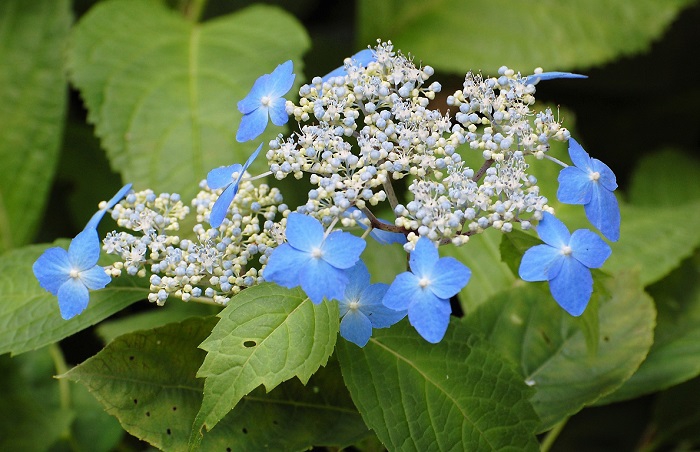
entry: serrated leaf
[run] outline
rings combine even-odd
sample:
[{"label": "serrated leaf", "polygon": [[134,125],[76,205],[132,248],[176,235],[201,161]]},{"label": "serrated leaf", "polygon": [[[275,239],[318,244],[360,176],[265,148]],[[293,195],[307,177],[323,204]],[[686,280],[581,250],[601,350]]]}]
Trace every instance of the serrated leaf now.
[{"label": "serrated leaf", "polygon": [[[148,295],[148,288],[137,286],[141,281],[136,278],[115,278],[105,289],[91,292],[89,305],[85,312],[68,321],[61,318],[56,297],[40,287],[32,272],[32,264],[50,245],[33,245],[8,252],[0,256],[0,285],[3,289],[3,299],[0,305],[0,354],[9,353],[18,354],[53,343],[95,324],[136,301],[143,299]],[[53,245],[67,247],[67,241],[60,241]]]},{"label": "serrated leaf", "polygon": [[658,313],[654,341],[647,357],[638,370],[622,387],[598,403],[603,404],[634,398],[646,394],[659,391],[695,377],[700,374],[700,307],[700,251],[696,251],[695,255],[664,279],[646,289],[654,299]]},{"label": "serrated leaf", "polygon": [[[186,199],[195,193],[199,183],[213,167],[245,161],[256,145],[236,143],[234,138],[241,116],[235,104],[248,93],[257,77],[270,72],[279,64],[290,59],[294,61],[297,75],[302,68],[301,56],[309,44],[308,36],[295,19],[278,8],[257,5],[203,24],[190,23],[161,3],[136,0],[110,0],[96,4],[74,29],[68,56],[71,80],[78,87],[89,111],[89,120],[94,124],[114,168],[139,189],[149,187],[155,191],[178,192]],[[258,140],[264,143],[280,131],[271,125],[269,131]],[[297,77],[297,87],[303,77]]]},{"label": "serrated leaf", "polygon": [[696,158],[673,149],[667,149],[645,156],[641,159],[632,175],[628,192],[630,203],[639,206],[648,206],[652,207],[680,205],[690,202],[700,200],[700,185],[697,181],[700,177],[700,161]]},{"label": "serrated leaf", "polygon": [[514,2],[507,0],[494,0],[487,2],[452,0],[429,2],[418,0],[386,0],[381,2],[362,0],[359,4],[359,41],[361,46],[374,43],[377,38],[392,40],[397,47],[440,70],[464,73],[471,69],[493,73],[503,64],[526,73],[539,66],[554,70],[568,70],[599,65],[624,55],[629,55],[646,50],[665,30],[684,7],[690,4],[692,0],[659,1],[655,0],[590,0],[579,2],[563,2],[555,0],[543,0],[535,2]]},{"label": "serrated leaf", "polygon": [[655,312],[652,300],[643,291],[635,274],[621,273],[605,282],[612,296],[599,305],[599,345],[595,354],[589,352],[583,332],[576,326],[576,322],[535,284],[529,284],[495,296],[463,319],[471,329],[484,332],[490,342],[519,366],[523,377],[536,391],[531,401],[542,422],[538,431],[546,431],[552,426],[621,386],[638,368],[652,344]]},{"label": "serrated leaf", "polygon": [[5,0],[0,3],[0,110],[0,158],[4,175],[0,180],[0,252],[31,242],[44,207],[57,162],[66,107],[67,89],[62,57],[72,19],[69,0],[38,0],[29,2],[21,0]]},{"label": "serrated leaf", "polygon": [[538,423],[528,399],[532,393],[511,365],[491,346],[453,318],[445,338],[435,345],[425,342],[405,320],[389,329],[377,330],[364,349],[346,341],[340,341],[337,348],[344,379],[355,403],[366,422],[375,432],[389,450],[499,450],[503,449],[524,450],[538,450],[538,445],[533,432]]},{"label": "serrated leaf", "polygon": [[316,305],[311,302],[301,289],[288,290],[273,284],[266,283],[246,290],[235,297],[219,315],[221,319],[212,333],[200,346],[208,353],[198,373],[199,377],[205,378],[204,401],[193,426],[191,445],[200,440],[203,429],[211,430],[243,397],[258,386],[264,385],[268,392],[282,382],[297,376],[302,383],[306,383],[319,366],[325,365],[334,348],[339,328],[338,303],[326,302]]}]

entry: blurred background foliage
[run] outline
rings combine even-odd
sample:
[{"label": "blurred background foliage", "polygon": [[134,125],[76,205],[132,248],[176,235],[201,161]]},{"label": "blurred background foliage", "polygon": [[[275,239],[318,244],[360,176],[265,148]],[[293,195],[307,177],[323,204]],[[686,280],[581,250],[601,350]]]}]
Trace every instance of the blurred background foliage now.
[{"label": "blurred background foliage", "polygon": [[[389,0],[385,1],[325,2],[321,0],[275,1],[212,1],[206,2],[169,0],[165,3],[176,11],[202,5],[201,19],[204,23],[258,4],[271,5],[283,20],[297,21],[308,33],[308,43],[300,31],[299,46],[304,48],[301,83],[338,66],[343,58],[381,39],[392,40],[396,47],[437,69],[433,79],[442,82],[444,95],[460,88],[466,70],[493,74],[502,64],[528,74],[536,67],[588,74],[586,81],[552,80],[538,86],[538,99],[560,106],[567,125],[591,155],[605,161],[617,175],[622,198],[632,200],[636,206],[682,206],[700,198],[700,86],[695,79],[700,38],[700,2],[687,0],[585,0],[577,2],[539,1]],[[100,2],[85,0],[36,1],[4,0],[0,1],[0,169],[0,254],[24,245],[75,236],[100,201],[126,181],[114,169],[78,91],[67,82],[67,41],[71,27]],[[687,451],[700,442],[700,395],[697,378],[667,390],[628,401],[583,410],[571,419],[552,450],[589,451],[673,448]],[[44,349],[34,357],[10,362],[7,356],[0,357],[5,385],[0,406],[21,406],[32,416],[44,409],[49,415],[40,418],[46,435],[36,438],[35,451],[50,448],[69,420],[54,395],[41,399],[50,389],[45,377],[56,373],[49,364],[51,351]],[[668,277],[646,288],[658,304],[664,301],[658,316],[675,319],[669,325],[680,325],[685,317],[674,318],[673,306],[698,295],[700,260],[697,250],[686,249],[687,259]],[[68,364],[77,364],[101,348],[101,343],[91,328],[61,342]],[[241,161],[251,150],[229,140],[219,152],[231,152],[231,161]],[[107,451],[123,440],[107,426],[99,448]],[[76,406],[96,404],[79,389],[75,389]],[[279,30],[257,26],[258,33],[283,41],[289,36],[274,36]],[[10,427],[9,412],[0,415],[0,438]],[[684,222],[684,217],[659,217],[658,222]],[[673,340],[671,327],[656,338]],[[238,99],[225,99],[233,113]],[[79,451],[95,439],[83,438]],[[688,246],[681,240],[671,246],[681,249]],[[251,71],[250,81],[265,71]],[[242,38],[237,46],[249,45]],[[237,127],[231,118],[230,131]]]}]

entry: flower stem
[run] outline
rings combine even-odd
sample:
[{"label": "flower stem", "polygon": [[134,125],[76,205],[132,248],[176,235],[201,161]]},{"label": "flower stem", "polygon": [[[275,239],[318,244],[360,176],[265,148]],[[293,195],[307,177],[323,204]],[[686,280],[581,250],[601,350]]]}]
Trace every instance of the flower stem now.
[{"label": "flower stem", "polygon": [[477,172],[473,179],[475,182],[480,180],[488,168],[489,168],[493,165],[494,161],[493,159],[488,159],[490,160],[486,160],[482,166]]},{"label": "flower stem", "polygon": [[569,418],[565,418],[557,424],[547,433],[542,442],[540,448],[540,452],[548,452],[551,448],[556,440],[558,436],[563,429],[567,422]]},{"label": "flower stem", "polygon": [[570,166],[556,158],[551,156],[547,154],[545,154],[544,157],[560,165],[565,168]]},{"label": "flower stem", "polygon": [[392,212],[396,208],[398,204],[398,200],[396,195],[392,184],[390,179],[386,179],[382,184],[388,200],[392,208]]},{"label": "flower stem", "polygon": [[[54,364],[54,366],[58,375],[64,374],[69,370],[64,358],[62,351],[57,343],[54,343],[49,346],[49,352]],[[70,388],[68,380],[62,378],[58,379],[60,403],[61,409],[70,409],[71,404],[70,397]]]}]

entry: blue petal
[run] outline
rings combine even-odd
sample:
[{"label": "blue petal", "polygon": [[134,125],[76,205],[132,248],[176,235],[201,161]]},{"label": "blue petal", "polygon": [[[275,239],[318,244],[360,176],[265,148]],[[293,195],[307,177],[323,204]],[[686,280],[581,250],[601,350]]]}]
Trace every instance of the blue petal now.
[{"label": "blue petal", "polygon": [[429,277],[431,274],[433,269],[439,258],[439,253],[434,243],[426,237],[420,237],[415,246],[414,250],[410,253],[409,264],[412,272],[421,279],[424,276]]},{"label": "blue petal", "polygon": [[100,254],[100,241],[96,230],[91,228],[81,231],[70,243],[68,251],[68,259],[72,268],[81,271],[87,270],[96,265]]},{"label": "blue petal", "polygon": [[591,202],[584,206],[585,213],[590,222],[607,238],[612,241],[619,241],[620,229],[620,213],[618,203],[614,194],[610,191],[600,186],[600,184],[595,184],[592,197]]},{"label": "blue petal", "polygon": [[[376,61],[376,56],[373,50],[368,48],[360,51],[350,57],[353,61],[354,65],[362,67],[366,67],[370,62]],[[345,65],[344,65],[337,68],[325,75],[322,79],[324,82],[329,80],[334,77],[343,76],[347,74]]]},{"label": "blue petal", "polygon": [[270,74],[264,74],[255,81],[251,90],[245,98],[238,102],[237,107],[239,111],[245,115],[250,114],[262,106],[261,99],[268,94],[270,82],[269,83]]},{"label": "blue petal", "polygon": [[616,177],[612,170],[604,163],[597,159],[591,159],[591,167],[592,171],[598,172],[600,176],[598,182],[605,188],[613,192],[618,186],[616,181]]},{"label": "blue petal", "polygon": [[364,347],[367,343],[372,333],[372,325],[369,319],[362,313],[358,311],[349,311],[342,319],[340,323],[340,333],[342,337],[349,341],[354,343],[360,347]]},{"label": "blue petal", "polygon": [[564,224],[557,218],[548,212],[544,212],[543,216],[536,228],[539,237],[547,244],[558,249],[568,244],[570,239],[570,233]]},{"label": "blue petal", "polygon": [[53,295],[57,295],[59,289],[70,277],[71,267],[68,258],[68,254],[65,249],[57,247],[47,249],[33,264],[33,272],[41,287],[48,291]]},{"label": "blue petal", "polygon": [[228,166],[223,166],[212,170],[208,173],[206,178],[208,187],[213,190],[222,188],[227,186],[233,182],[232,178],[233,172],[241,173],[242,168],[240,164],[235,164]]},{"label": "blue petal", "polygon": [[360,299],[360,309],[370,320],[374,328],[386,328],[396,323],[406,316],[407,311],[398,311],[388,307],[383,304],[383,300],[389,288],[388,284],[377,283],[365,288]]},{"label": "blue petal", "polygon": [[283,98],[278,98],[273,101],[269,107],[269,113],[271,121],[277,126],[283,126],[288,122],[289,116],[286,111],[286,100]]},{"label": "blue petal", "polygon": [[593,288],[593,282],[590,270],[574,258],[566,260],[559,273],[556,277],[549,281],[550,289],[553,297],[561,307],[573,316],[578,316],[582,314],[588,304]]},{"label": "blue petal", "polygon": [[448,300],[437,298],[429,291],[424,291],[425,296],[420,297],[408,308],[408,317],[410,322],[422,337],[430,343],[438,343],[443,338],[449,323],[451,308]]},{"label": "blue petal", "polygon": [[306,253],[296,250],[288,244],[284,243],[275,248],[269,258],[263,272],[264,281],[273,282],[283,287],[292,288],[300,285],[299,273],[306,263],[311,257]]},{"label": "blue petal", "polygon": [[569,148],[568,148],[570,157],[574,165],[582,170],[587,174],[591,171],[591,159],[589,155],[575,139],[571,138],[569,140]]},{"label": "blue petal", "polygon": [[551,275],[555,276],[560,270],[564,257],[559,250],[548,245],[537,245],[527,250],[523,256],[519,269],[519,275],[522,280],[531,282],[538,281],[546,281],[550,279]]},{"label": "blue petal", "polygon": [[422,290],[419,285],[419,278],[411,272],[405,272],[396,276],[386,293],[383,299],[383,304],[389,308],[394,310],[401,311],[407,310],[412,301],[414,296],[417,292]]},{"label": "blue petal", "polygon": [[288,216],[285,234],[288,243],[293,247],[299,250],[309,253],[315,249],[321,247],[323,239],[324,231],[323,227],[319,221],[312,217],[294,212]]},{"label": "blue petal", "polygon": [[584,204],[589,203],[592,195],[592,186],[593,182],[585,171],[573,166],[563,168],[558,177],[559,185],[557,193],[557,198],[560,202],[568,204]]},{"label": "blue petal", "polygon": [[299,272],[299,279],[303,290],[309,297],[313,303],[318,304],[322,302],[325,296],[328,300],[335,299],[342,299],[348,282],[348,278],[344,271],[335,268],[321,259],[315,259],[311,258]]},{"label": "blue petal", "polygon": [[600,268],[611,254],[612,250],[597,234],[585,229],[574,231],[571,238],[570,245],[573,251],[572,256],[588,268]]},{"label": "blue petal", "polygon": [[87,307],[89,300],[89,293],[87,288],[78,279],[70,278],[58,289],[58,303],[62,318],[67,320],[83,312]]},{"label": "blue petal", "polygon": [[84,229],[96,229],[103,217],[107,210],[111,209],[113,207],[130,191],[132,187],[131,183],[124,185],[107,203],[105,207],[97,211],[90,219]]},{"label": "blue petal", "polygon": [[295,74],[293,74],[293,62],[289,60],[284,63],[278,65],[270,75],[268,90],[267,95],[271,97],[280,97],[285,95],[291,88],[295,78]]},{"label": "blue petal", "polygon": [[323,259],[335,268],[344,269],[350,268],[356,264],[366,246],[366,241],[347,232],[337,231],[333,231],[324,241],[322,245]]},{"label": "blue petal", "polygon": [[265,107],[261,107],[248,114],[244,115],[241,120],[241,123],[237,132],[236,139],[239,142],[243,142],[253,140],[262,134],[267,126],[268,120],[268,109]]},{"label": "blue petal", "polygon": [[262,142],[255,151],[249,157],[244,164],[241,170],[240,169],[240,174],[238,179],[240,182],[240,180],[243,176],[243,174],[249,167],[259,154],[262,148]]},{"label": "blue petal", "polygon": [[209,222],[212,228],[217,228],[221,225],[238,190],[238,184],[230,184],[221,194],[214,203],[209,218]]},{"label": "blue petal", "polygon": [[105,273],[104,268],[96,265],[90,269],[80,272],[80,279],[87,288],[91,290],[97,290],[102,289],[111,282],[111,277]]},{"label": "blue petal", "polygon": [[364,290],[370,286],[370,275],[366,266],[362,260],[358,260],[358,262],[352,267],[346,270],[346,275],[348,276],[349,282],[345,289],[344,300],[346,301],[359,300]]},{"label": "blue petal", "polygon": [[536,84],[541,81],[564,78],[587,78],[587,76],[579,74],[564,72],[545,72],[538,74],[534,74],[527,77],[524,84]]},{"label": "blue petal", "polygon": [[470,269],[457,260],[451,257],[446,257],[438,260],[432,272],[430,288],[437,297],[443,299],[448,299],[460,292],[468,284],[471,274]]}]

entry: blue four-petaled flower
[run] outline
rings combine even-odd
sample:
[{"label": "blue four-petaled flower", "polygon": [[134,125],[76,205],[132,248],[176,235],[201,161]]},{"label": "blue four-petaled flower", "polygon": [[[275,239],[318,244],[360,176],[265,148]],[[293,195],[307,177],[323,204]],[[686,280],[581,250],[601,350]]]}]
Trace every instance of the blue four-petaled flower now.
[{"label": "blue four-petaled flower", "polygon": [[262,148],[262,143],[251,156],[247,160],[244,165],[236,164],[211,170],[207,176],[207,184],[211,190],[225,188],[213,205],[209,220],[210,225],[214,228],[218,228],[222,223],[225,217],[229,207],[237,192],[241,180],[245,172],[259,154]]},{"label": "blue four-petaled flower", "polygon": [[527,250],[522,259],[519,269],[519,276],[526,281],[548,281],[552,296],[565,311],[574,316],[581,315],[589,302],[593,289],[593,281],[589,268],[600,268],[611,253],[611,249],[599,236],[587,229],[580,229],[571,234],[562,222],[546,211],[536,230],[545,244],[535,246]]},{"label": "blue four-petaled flower", "polygon": [[62,317],[67,320],[81,313],[86,309],[89,299],[89,290],[103,289],[112,279],[106,274],[104,268],[97,265],[100,252],[100,244],[97,232],[94,228],[87,228],[80,233],[72,240],[68,250],[58,247],[49,248],[41,255],[33,265],[33,271],[41,286],[52,294],[58,297],[60,312]]},{"label": "blue four-petaled flower", "polygon": [[266,129],[269,118],[277,126],[285,125],[289,119],[286,110],[286,101],[283,97],[292,87],[295,77],[292,72],[294,63],[290,60],[282,64],[278,65],[272,73],[263,75],[257,79],[248,95],[237,104],[239,110],[243,115],[236,137],[237,141],[243,142],[255,139]]},{"label": "blue four-petaled flower", "polygon": [[370,284],[370,274],[365,264],[360,260],[356,265],[346,271],[349,278],[349,282],[345,289],[344,296],[339,299],[339,308],[341,320],[340,327],[340,334],[347,340],[354,343],[360,347],[364,347],[371,337],[373,328],[386,328],[396,323],[406,315],[406,311],[399,311],[388,308],[382,302],[383,298],[389,287],[387,284],[380,283]]},{"label": "blue four-petaled flower", "polygon": [[347,232],[335,231],[326,236],[322,224],[314,218],[298,213],[291,213],[287,219],[286,232],[287,242],[275,248],[269,258],[263,273],[264,280],[289,288],[300,286],[311,300],[317,304],[326,299],[342,299],[349,280],[346,270],[355,265],[366,245],[365,241]]},{"label": "blue four-petaled flower", "polygon": [[409,321],[423,338],[432,343],[437,343],[443,338],[449,323],[449,318],[451,313],[450,298],[457,294],[469,281],[472,272],[465,265],[451,257],[440,258],[436,246],[427,238],[421,236],[410,255],[409,262],[411,272],[405,272],[397,276],[386,293],[383,302],[389,308],[401,311],[407,309]]},{"label": "blue four-petaled flower", "polygon": [[609,240],[618,241],[620,233],[620,213],[618,203],[613,191],[617,188],[616,177],[610,168],[604,163],[597,159],[591,157],[572,137],[569,141],[569,152],[571,159],[575,166],[570,166],[563,169],[558,176],[559,186],[557,193],[557,197],[560,202],[571,204],[582,204],[588,219]]}]

